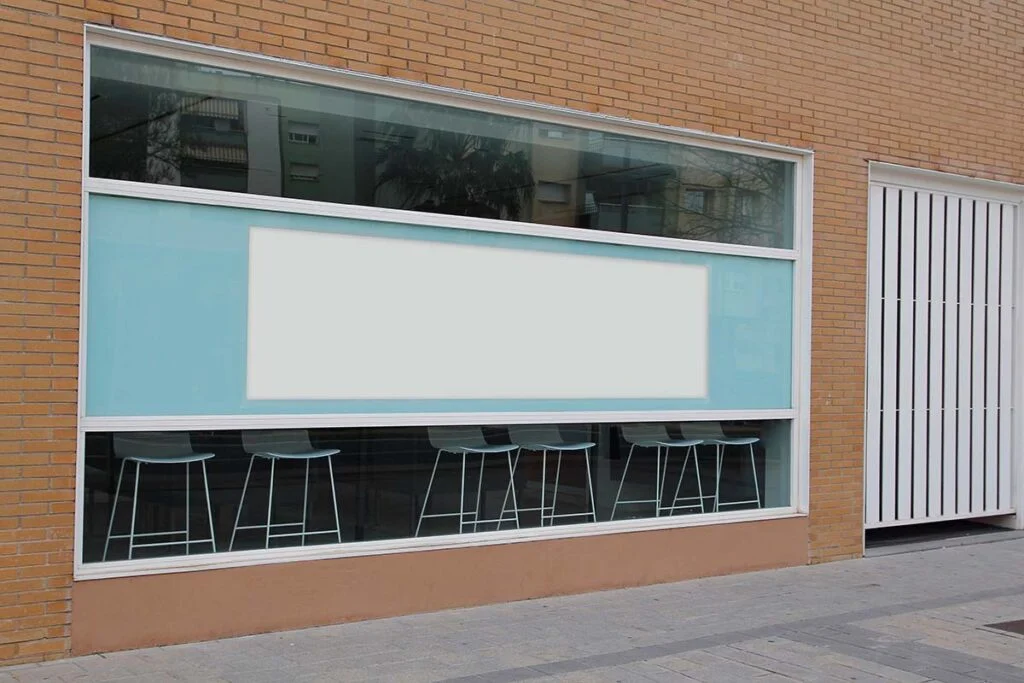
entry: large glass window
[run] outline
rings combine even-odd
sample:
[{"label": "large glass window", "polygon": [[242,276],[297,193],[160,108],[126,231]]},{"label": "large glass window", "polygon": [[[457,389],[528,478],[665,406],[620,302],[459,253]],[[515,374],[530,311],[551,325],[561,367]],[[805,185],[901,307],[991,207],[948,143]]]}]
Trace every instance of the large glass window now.
[{"label": "large glass window", "polygon": [[365,428],[293,430],[87,433],[85,471],[84,562],[95,562],[319,544],[352,544],[366,541],[566,525],[789,506],[790,422],[761,422]]},{"label": "large glass window", "polygon": [[233,71],[94,46],[92,53],[89,172],[94,177],[496,219],[504,219],[626,233],[783,248],[792,248],[792,162],[564,126]]}]

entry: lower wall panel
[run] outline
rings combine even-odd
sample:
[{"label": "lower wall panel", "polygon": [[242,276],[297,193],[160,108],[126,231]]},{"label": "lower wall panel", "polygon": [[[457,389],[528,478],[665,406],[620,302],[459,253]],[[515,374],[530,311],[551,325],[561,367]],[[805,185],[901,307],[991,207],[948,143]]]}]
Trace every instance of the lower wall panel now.
[{"label": "lower wall panel", "polygon": [[74,582],[72,598],[72,651],[76,654],[163,645],[478,605],[665,582],[803,564],[808,561],[807,519],[796,518],[453,549]]}]

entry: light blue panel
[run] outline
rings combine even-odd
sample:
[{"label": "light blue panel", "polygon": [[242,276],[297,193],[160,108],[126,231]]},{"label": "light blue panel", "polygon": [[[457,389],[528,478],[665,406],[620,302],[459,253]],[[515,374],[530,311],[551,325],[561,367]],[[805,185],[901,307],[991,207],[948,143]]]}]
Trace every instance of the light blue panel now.
[{"label": "light blue panel", "polygon": [[[93,195],[89,201],[86,409],[87,416],[166,416],[197,415],[616,410],[774,409],[791,408],[792,262],[775,260],[684,252],[515,235]],[[485,400],[253,401],[246,398],[248,231],[253,226],[365,235],[706,265],[710,273],[710,344],[709,391],[707,399],[619,399],[613,396],[597,400]],[[658,320],[630,321],[628,312],[609,308],[607,317],[583,334],[601,334],[602,325],[631,325],[639,337],[660,334]],[[674,298],[682,293],[658,291],[649,294],[664,299],[665,317],[672,316]],[[503,322],[501,310],[479,310],[480,323]],[[309,320],[309,331],[316,331],[317,320]]]}]

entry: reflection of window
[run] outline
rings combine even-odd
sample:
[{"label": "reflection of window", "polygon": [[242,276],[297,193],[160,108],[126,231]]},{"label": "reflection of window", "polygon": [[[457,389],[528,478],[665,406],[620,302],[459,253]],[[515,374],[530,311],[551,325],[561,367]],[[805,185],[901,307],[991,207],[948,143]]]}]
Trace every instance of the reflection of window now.
[{"label": "reflection of window", "polygon": [[569,137],[567,131],[559,128],[541,128],[539,131],[539,136],[546,139],[559,140],[563,140]]},{"label": "reflection of window", "polygon": [[754,217],[759,212],[761,196],[757,193],[746,190],[739,190],[737,196],[737,215],[742,218],[749,219]]},{"label": "reflection of window", "polygon": [[319,165],[311,164],[291,163],[289,170],[290,179],[297,181],[318,182],[320,175]]},{"label": "reflection of window", "polygon": [[288,141],[296,144],[313,145],[317,145],[319,141],[319,126],[313,124],[294,122],[288,123]]},{"label": "reflection of window", "polygon": [[556,203],[567,203],[570,201],[571,191],[570,185],[564,183],[544,182],[543,181],[538,183],[536,191],[536,197],[538,201]]},{"label": "reflection of window", "polygon": [[708,190],[685,190],[683,198],[683,207],[685,211],[693,213],[705,213],[708,209]]}]

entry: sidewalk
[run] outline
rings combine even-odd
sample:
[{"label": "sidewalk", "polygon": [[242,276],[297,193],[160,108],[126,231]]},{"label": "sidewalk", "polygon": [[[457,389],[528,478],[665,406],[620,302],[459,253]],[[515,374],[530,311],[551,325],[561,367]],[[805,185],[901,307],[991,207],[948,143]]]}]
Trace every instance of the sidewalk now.
[{"label": "sidewalk", "polygon": [[1024,540],[1002,541],[829,564],[577,596],[548,599],[83,658],[0,670],[0,681],[224,681],[252,683],[267,681],[510,681],[533,680],[584,681],[694,681],[775,683],[785,681],[898,681],[903,683],[976,681],[1018,683],[1024,680],[1024,638],[988,627],[992,623],[1024,619]]}]

